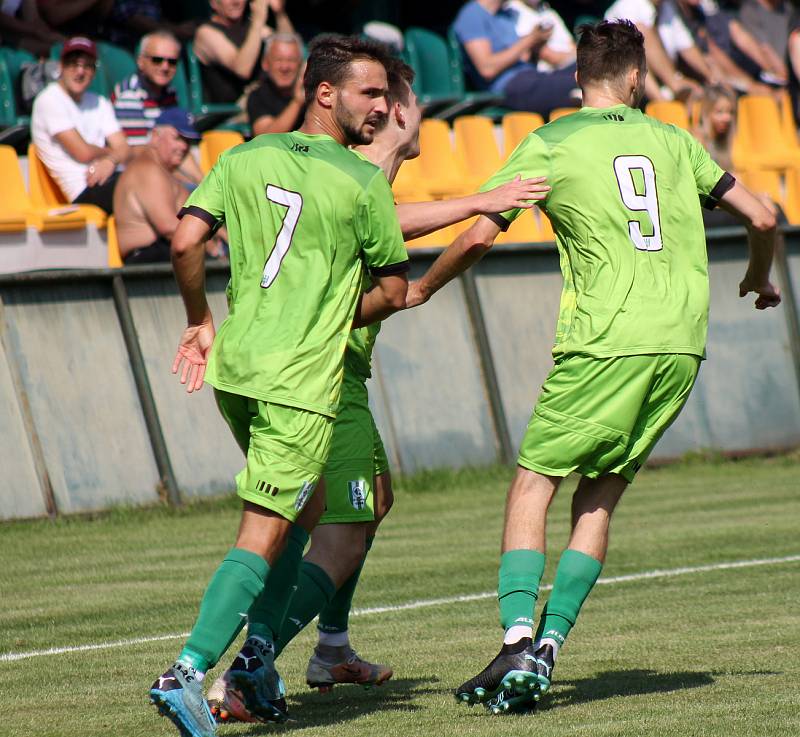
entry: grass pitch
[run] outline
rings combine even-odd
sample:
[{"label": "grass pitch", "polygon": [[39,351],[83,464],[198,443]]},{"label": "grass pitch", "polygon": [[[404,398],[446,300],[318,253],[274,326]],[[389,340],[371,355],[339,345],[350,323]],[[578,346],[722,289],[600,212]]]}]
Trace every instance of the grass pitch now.
[{"label": "grass pitch", "polygon": [[[285,726],[231,725],[219,729],[220,736],[277,734],[370,736],[475,735],[707,736],[800,735],[800,562],[795,561],[613,583],[596,587],[556,666],[554,686],[536,715],[491,717],[482,707],[467,708],[452,699],[452,689],[484,666],[500,646],[496,601],[489,598],[356,616],[351,623],[353,642],[364,656],[392,664],[396,677],[381,688],[338,687],[328,696],[309,691],[304,684],[305,665],[314,639],[313,627],[296,639],[279,662],[288,686],[293,722]],[[205,584],[233,539],[239,512],[235,499],[199,503],[185,510],[121,510],[98,518],[0,524],[0,655],[183,633],[190,628]],[[697,461],[642,473],[619,506],[603,578],[800,554],[800,455],[733,462]],[[356,601],[358,609],[487,592],[495,586],[503,503],[510,469],[425,475],[399,485],[396,504],[368,559]],[[7,737],[171,736],[178,733],[147,704],[148,685],[171,663],[183,641],[177,638],[0,662],[0,735]],[[549,535],[551,550],[544,583],[551,582],[558,553],[566,540],[572,481],[566,483],[553,505]]]}]

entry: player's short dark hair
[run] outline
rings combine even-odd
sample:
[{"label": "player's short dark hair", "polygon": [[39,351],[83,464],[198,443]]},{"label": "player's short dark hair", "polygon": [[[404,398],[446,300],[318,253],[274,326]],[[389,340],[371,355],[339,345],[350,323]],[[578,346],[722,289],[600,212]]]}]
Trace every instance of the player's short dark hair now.
[{"label": "player's short dark hair", "polygon": [[408,106],[410,98],[410,93],[415,77],[414,69],[400,59],[392,56],[386,66],[390,103],[398,102],[404,106]]},{"label": "player's short dark hair", "polygon": [[368,60],[375,61],[387,67],[392,57],[387,47],[382,44],[355,36],[329,35],[318,36],[310,43],[304,82],[306,105],[313,102],[319,84],[326,81],[333,86],[341,86],[349,76],[351,63],[360,60]]},{"label": "player's short dark hair", "polygon": [[618,19],[613,21],[602,21],[596,24],[581,26],[577,48],[577,67],[578,81],[582,86],[599,82],[616,80],[628,73],[631,68],[637,68],[643,72],[646,66],[644,43],[644,37],[634,24],[628,20]]}]

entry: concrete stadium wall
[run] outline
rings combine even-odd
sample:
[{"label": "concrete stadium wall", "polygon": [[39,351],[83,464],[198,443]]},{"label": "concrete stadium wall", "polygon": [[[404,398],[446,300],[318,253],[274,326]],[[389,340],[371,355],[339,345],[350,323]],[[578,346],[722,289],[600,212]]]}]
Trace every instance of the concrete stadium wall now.
[{"label": "concrete stadium wall", "polygon": [[[0,277],[0,520],[105,509],[118,504],[146,504],[165,498],[171,501],[229,491],[244,460],[215,408],[211,390],[188,396],[170,371],[176,343],[184,324],[183,307],[168,266]],[[384,324],[376,349],[370,400],[393,467],[406,473],[429,467],[476,465],[513,460],[540,386],[552,364],[550,353],[561,287],[557,254],[552,244],[496,247],[467,277],[452,283],[421,309],[394,316]],[[739,300],[737,286],[748,258],[743,230],[709,234],[711,305],[707,361],[685,410],[654,451],[654,458],[673,458],[694,449],[740,452],[800,446],[800,317],[793,296],[800,293],[800,229],[788,229],[785,260],[775,266],[787,299],[780,309],[757,313],[751,299]],[[225,313],[226,271],[217,265],[209,268],[208,291],[218,325]],[[412,278],[428,267],[437,250],[412,251]]]}]

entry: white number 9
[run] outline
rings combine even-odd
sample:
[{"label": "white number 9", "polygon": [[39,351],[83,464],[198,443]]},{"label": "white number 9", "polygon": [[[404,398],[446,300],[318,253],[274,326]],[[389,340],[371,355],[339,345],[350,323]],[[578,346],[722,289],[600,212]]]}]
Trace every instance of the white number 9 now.
[{"label": "white number 9", "polygon": [[[652,224],[652,235],[644,235],[639,220],[628,220],[629,236],[636,249],[644,251],[655,251],[662,250],[662,243],[659,207],[654,166],[648,157],[640,155],[627,155],[614,158],[614,170],[623,204],[632,212],[647,212]],[[641,170],[644,182],[644,194],[637,194],[632,172],[636,170]]]}]

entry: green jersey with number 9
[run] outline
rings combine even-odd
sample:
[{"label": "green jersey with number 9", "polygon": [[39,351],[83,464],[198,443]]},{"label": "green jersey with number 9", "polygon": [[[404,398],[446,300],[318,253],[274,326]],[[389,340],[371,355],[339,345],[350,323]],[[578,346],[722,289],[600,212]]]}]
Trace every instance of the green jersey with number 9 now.
[{"label": "green jersey with number 9", "polygon": [[296,133],[260,136],[221,155],[216,165],[186,202],[180,215],[192,214],[211,224],[225,222],[230,246],[231,278],[229,289],[229,314],[220,326],[208,362],[206,380],[217,389],[332,416],[336,414],[342,377],[344,353],[360,292],[363,266],[376,276],[404,273],[409,266],[391,192],[382,170],[327,136]]},{"label": "green jersey with number 9", "polygon": [[[513,179],[519,173],[523,178],[546,175],[552,188],[540,205],[551,220],[556,236],[564,282],[553,357],[575,354],[603,357],[643,354],[680,353],[704,356],[709,295],[705,235],[700,204],[712,209],[735,181],[712,160],[706,150],[688,132],[648,117],[638,110],[622,105],[607,108],[586,108],[541,127],[526,137],[503,166],[481,189],[486,190]],[[523,210],[516,209],[492,218],[505,229]]]}]

